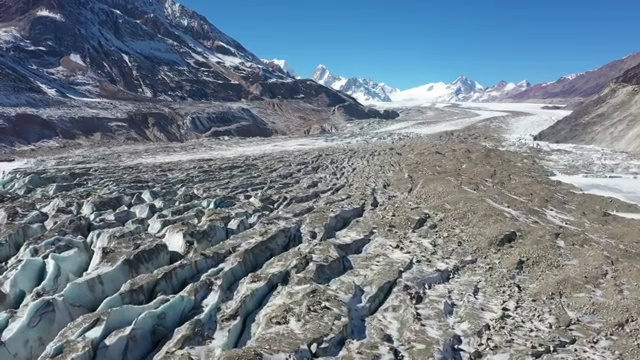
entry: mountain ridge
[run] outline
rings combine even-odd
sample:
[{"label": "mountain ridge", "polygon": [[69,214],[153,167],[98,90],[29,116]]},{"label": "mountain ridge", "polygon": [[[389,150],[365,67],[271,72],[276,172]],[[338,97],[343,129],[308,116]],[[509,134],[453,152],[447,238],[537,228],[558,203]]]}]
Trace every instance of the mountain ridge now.
[{"label": "mountain ridge", "polygon": [[440,82],[430,83],[410,89],[401,91],[392,96],[392,101],[410,104],[419,105],[427,103],[466,102],[476,102],[499,101],[503,100],[510,94],[524,90],[530,85],[526,80],[519,83],[509,83],[505,81],[501,81],[496,85],[489,87],[485,87],[479,83],[462,75],[450,83]]},{"label": "mountain ridge", "polygon": [[379,83],[369,78],[361,78],[353,77],[347,78],[335,75],[324,65],[320,64],[316,69],[311,79],[323,85],[345,93],[358,99],[359,101],[367,103],[374,102],[391,102],[390,95],[399,91],[399,90],[383,83]]},{"label": "mountain ridge", "polygon": [[470,79],[463,74],[450,83],[438,82],[425,84],[411,89],[401,90],[367,78],[345,77],[333,74],[326,66],[321,63],[310,78],[318,83],[353,96],[361,102],[370,103],[382,102],[386,103],[401,102],[406,102],[418,104],[433,102],[476,101],[500,101],[510,95],[523,90],[530,86],[529,82],[525,80],[518,83],[509,83],[502,81],[492,87],[485,87],[476,81]]},{"label": "mountain ridge", "polygon": [[626,71],[640,63],[640,52],[636,52],[619,59],[614,60],[594,70],[566,75],[561,77],[555,81],[537,84],[532,86],[526,90],[508,97],[511,100],[567,100],[586,99],[596,95],[605,89],[609,82],[620,76]]}]

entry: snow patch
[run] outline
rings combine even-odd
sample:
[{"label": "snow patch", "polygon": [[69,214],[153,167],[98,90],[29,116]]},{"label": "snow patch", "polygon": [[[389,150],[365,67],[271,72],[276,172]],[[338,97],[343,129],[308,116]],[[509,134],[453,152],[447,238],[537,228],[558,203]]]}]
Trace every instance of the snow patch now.
[{"label": "snow patch", "polygon": [[633,213],[615,212],[610,212],[610,214],[621,217],[631,219],[636,219],[640,220],[640,213]]},{"label": "snow patch", "polygon": [[37,16],[48,17],[52,18],[58,21],[64,22],[65,21],[64,17],[60,14],[49,11],[51,10],[45,9],[39,9],[36,13]]},{"label": "snow patch", "polygon": [[625,202],[640,205],[640,180],[637,176],[625,175],[612,175],[601,177],[597,177],[593,175],[586,175],[559,175],[551,177],[551,179],[574,185],[579,188],[585,193],[602,196],[616,198]]},{"label": "snow patch", "polygon": [[68,57],[72,60],[72,61],[78,64],[86,67],[87,66],[85,62],[82,59],[80,55],[73,53]]},{"label": "snow patch", "polygon": [[23,160],[15,160],[17,161],[9,162],[0,162],[0,179],[2,179],[3,178],[13,170],[21,168],[27,167],[29,163],[27,161]]}]

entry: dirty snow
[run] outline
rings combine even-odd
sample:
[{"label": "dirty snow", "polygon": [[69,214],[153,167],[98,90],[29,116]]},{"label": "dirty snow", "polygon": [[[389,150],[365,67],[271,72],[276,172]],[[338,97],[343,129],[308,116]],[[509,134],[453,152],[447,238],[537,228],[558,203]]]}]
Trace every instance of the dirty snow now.
[{"label": "dirty snow", "polygon": [[432,124],[433,123],[423,123],[413,126],[399,129],[398,132],[407,132],[421,134],[432,134],[461,129],[490,118],[510,115],[507,113],[495,111],[473,110],[479,115],[471,118],[449,121],[445,121]]},{"label": "dirty snow", "polygon": [[216,158],[257,155],[267,153],[286,151],[301,150],[331,146],[332,143],[319,139],[293,139],[287,140],[253,145],[255,146],[230,146],[226,148],[200,152],[200,153],[193,152],[175,153],[171,155],[163,155],[139,158],[133,161],[133,164],[144,163],[158,163],[173,162],[189,160]]},{"label": "dirty snow", "polygon": [[461,129],[472,125],[476,123],[490,118],[509,115],[510,114],[496,111],[473,110],[478,116],[468,118],[440,121],[413,121],[399,122],[388,126],[377,131],[378,132],[395,132],[424,134],[430,134]]}]

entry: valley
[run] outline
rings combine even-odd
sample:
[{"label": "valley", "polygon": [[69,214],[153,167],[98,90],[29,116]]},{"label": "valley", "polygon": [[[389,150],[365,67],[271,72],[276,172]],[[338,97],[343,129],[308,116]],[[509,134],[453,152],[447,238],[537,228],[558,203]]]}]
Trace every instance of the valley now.
[{"label": "valley", "polygon": [[302,138],[192,140],[184,143],[124,145],[116,147],[20,150],[31,157],[3,178],[2,243],[2,338],[0,357],[18,359],[200,359],[326,358],[465,359],[620,359],[636,358],[640,326],[633,314],[638,305],[637,222],[627,214],[640,214],[639,206],[612,198],[583,194],[577,189],[552,180],[550,170],[562,170],[566,176],[615,170],[633,172],[622,153],[595,163],[588,153],[533,141],[533,134],[567,114],[566,110],[544,110],[537,104],[460,104],[453,106],[398,108],[400,119],[355,121],[342,132]]}]

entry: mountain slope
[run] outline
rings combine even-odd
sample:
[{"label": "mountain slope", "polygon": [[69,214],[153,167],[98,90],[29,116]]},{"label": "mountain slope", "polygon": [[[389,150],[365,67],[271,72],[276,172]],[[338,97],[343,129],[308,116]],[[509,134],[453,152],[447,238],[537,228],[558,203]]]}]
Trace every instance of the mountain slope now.
[{"label": "mountain slope", "polygon": [[399,90],[391,87],[383,83],[378,83],[370,79],[354,78],[346,78],[332,74],[324,65],[319,65],[311,78],[320,84],[345,93],[354,97],[359,101],[367,103],[370,102],[391,102],[391,95],[399,91]]},{"label": "mountain slope", "polygon": [[640,65],[636,65],[612,81],[599,95],[583,104],[572,113],[538,135],[536,140],[565,143],[591,144],[626,151],[640,152],[640,84]]},{"label": "mountain slope", "polygon": [[634,53],[622,59],[616,60],[592,71],[564,76],[553,82],[537,84],[524,91],[508,96],[512,100],[541,100],[564,99],[584,99],[595,95],[601,92],[611,80],[621,75],[627,70],[639,64],[640,64],[640,53]]},{"label": "mountain slope", "polygon": [[[264,84],[273,82],[284,83],[296,81],[282,66],[270,66],[235,40],[222,32],[201,15],[172,0],[12,0],[0,2],[0,72],[14,74],[10,81],[1,81],[3,88],[20,90],[49,96],[89,98],[188,100],[213,100],[234,101],[269,96],[264,90]],[[298,98],[301,93],[279,94],[287,98]]]},{"label": "mountain slope", "polygon": [[[95,139],[170,141],[179,141],[196,137],[221,135],[248,136],[271,134],[304,133],[307,128],[328,125],[331,129],[344,119],[398,116],[392,112],[382,113],[365,108],[350,97],[309,80],[295,79],[279,66],[270,66],[235,40],[222,32],[197,13],[171,0],[0,0],[0,142],[6,146],[23,145],[56,138],[73,140],[90,138]],[[230,110],[225,107],[192,105],[180,101],[235,102],[246,101]],[[140,136],[139,128],[153,128],[154,133],[176,132],[177,136]],[[29,122],[33,125],[33,134],[29,134]]]},{"label": "mountain slope", "polygon": [[216,28],[202,16],[172,0],[136,1],[112,0],[56,0],[20,1],[0,2],[0,67],[8,69],[18,76],[22,82],[41,89],[40,94],[81,97],[116,97],[123,94],[170,99],[209,99],[236,100],[249,96],[249,86],[264,81],[289,80],[288,74],[271,70],[258,58],[239,43]]}]

